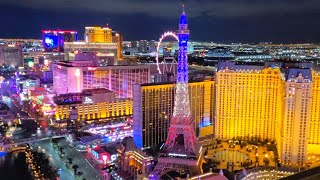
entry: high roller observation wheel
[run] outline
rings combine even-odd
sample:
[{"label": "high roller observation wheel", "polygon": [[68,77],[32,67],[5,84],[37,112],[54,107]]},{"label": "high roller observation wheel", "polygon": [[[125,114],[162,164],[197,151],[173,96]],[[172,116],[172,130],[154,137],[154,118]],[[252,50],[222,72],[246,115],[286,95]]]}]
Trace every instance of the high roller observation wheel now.
[{"label": "high roller observation wheel", "polygon": [[159,38],[159,40],[156,51],[156,55],[155,60],[156,58],[157,69],[160,75],[161,73],[162,75],[161,69],[160,71],[159,60],[159,51],[160,45],[161,45],[163,40],[167,37],[172,37],[179,42],[179,38],[178,37],[174,32],[170,31],[166,32],[160,36],[162,37]]}]

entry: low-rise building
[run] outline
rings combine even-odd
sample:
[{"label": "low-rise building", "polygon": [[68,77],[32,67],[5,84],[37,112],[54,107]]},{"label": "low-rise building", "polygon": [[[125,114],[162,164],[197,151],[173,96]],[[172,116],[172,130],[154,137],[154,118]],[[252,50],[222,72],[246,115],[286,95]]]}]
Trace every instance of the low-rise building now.
[{"label": "low-rise building", "polygon": [[130,174],[136,176],[134,175],[143,176],[148,174],[152,171],[152,167],[154,166],[154,158],[151,156],[149,156],[144,152],[136,147],[135,143],[132,137],[128,137],[123,140],[118,151],[119,163],[119,167],[121,167],[121,170],[130,173]]}]

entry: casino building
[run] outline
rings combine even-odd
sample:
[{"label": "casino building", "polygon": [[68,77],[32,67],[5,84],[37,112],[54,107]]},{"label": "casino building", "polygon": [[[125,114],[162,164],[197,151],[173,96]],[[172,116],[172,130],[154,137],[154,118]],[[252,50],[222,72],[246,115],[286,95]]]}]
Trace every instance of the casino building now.
[{"label": "casino building", "polygon": [[84,33],[85,41],[83,42],[71,42],[65,43],[65,60],[72,60],[74,55],[80,52],[95,52],[102,65],[103,64],[114,65],[118,64],[118,60],[122,60],[122,35],[118,32],[112,31],[112,29],[108,27],[85,27],[85,35]]},{"label": "casino building", "polygon": [[115,97],[115,93],[106,89],[100,88],[101,89],[84,90],[80,93],[73,93],[58,95],[53,98],[56,105],[56,112],[55,116],[57,120],[68,119],[70,118],[71,109],[74,107],[76,108],[78,116],[78,120],[81,120],[89,122],[98,121],[109,121],[121,118],[125,118],[132,115],[132,100],[128,99],[118,99]]},{"label": "casino building", "polygon": [[94,65],[92,61],[64,61],[62,62],[56,62],[53,66],[53,87],[56,94],[78,93],[86,89],[105,88],[115,92],[117,97],[124,98],[132,98],[133,88],[133,84],[141,84],[150,82],[150,65],[119,66],[113,66],[99,67]]},{"label": "casino building", "polygon": [[76,42],[78,39],[77,33],[76,31],[72,31],[54,30],[42,30],[42,39],[43,45],[45,52],[64,52],[65,48],[65,43],[69,42]]}]

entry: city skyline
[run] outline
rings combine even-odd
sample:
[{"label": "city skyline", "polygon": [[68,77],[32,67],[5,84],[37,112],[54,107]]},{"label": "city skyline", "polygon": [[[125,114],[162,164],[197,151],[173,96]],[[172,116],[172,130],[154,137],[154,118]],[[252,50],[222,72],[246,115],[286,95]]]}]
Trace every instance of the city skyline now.
[{"label": "city skyline", "polygon": [[[127,179],[150,180],[182,179],[187,180],[220,180],[305,179],[320,179],[320,43],[303,43],[318,40],[316,33],[317,13],[320,4],[314,0],[307,0],[302,4],[295,0],[271,0],[267,2],[251,2],[247,0],[188,0],[168,1],[124,0],[112,2],[108,0],[82,0],[54,1],[26,0],[7,2],[0,0],[0,13],[6,21],[0,28],[1,35],[9,37],[0,40],[0,156],[0,179],[58,179],[123,180]],[[245,41],[263,42],[258,44],[241,43]],[[294,40],[296,44],[284,44]],[[159,41],[148,40],[160,37]],[[306,14],[310,14],[313,18],[306,18]]]},{"label": "city skyline", "polygon": [[[0,38],[41,38],[41,29],[69,29],[79,31],[79,39],[83,39],[83,26],[102,25],[109,24],[110,27],[120,32],[124,35],[124,40],[157,39],[166,30],[175,30],[177,17],[179,13],[179,5],[184,1],[174,2],[165,1],[163,2],[158,2],[138,1],[134,2],[125,1],[114,3],[97,1],[101,6],[94,8],[91,4],[85,3],[78,5],[72,1],[57,6],[50,2],[44,3],[34,0],[26,4],[15,2],[8,2],[0,1],[1,7],[0,15],[8,17],[7,25],[0,27],[2,34]],[[259,2],[253,3],[246,1],[237,2],[233,1],[222,2],[210,1],[188,1],[186,4],[186,10],[190,13],[190,28],[193,32],[190,40],[197,41],[238,42],[260,42],[264,41],[273,42],[293,43],[312,42],[319,42],[320,39],[317,34],[313,29],[319,27],[320,25],[316,18],[320,16],[317,9],[319,3],[315,1],[310,1],[304,2],[303,6],[297,1],[284,1],[280,3],[275,1],[271,1],[266,3]],[[148,9],[143,7],[148,5]]]}]

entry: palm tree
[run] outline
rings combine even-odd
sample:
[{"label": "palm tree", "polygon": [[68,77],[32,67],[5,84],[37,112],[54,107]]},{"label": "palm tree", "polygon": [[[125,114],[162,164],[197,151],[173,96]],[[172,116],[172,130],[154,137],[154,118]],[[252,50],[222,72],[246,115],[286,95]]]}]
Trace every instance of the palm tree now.
[{"label": "palm tree", "polygon": [[80,172],[77,172],[78,177],[79,176],[83,175],[83,172],[79,171]]},{"label": "palm tree", "polygon": [[70,158],[67,158],[69,164],[72,164],[73,163],[73,159],[69,157]]},{"label": "palm tree", "polygon": [[77,173],[78,165],[73,165],[72,167],[74,170],[74,174],[76,174]]}]

